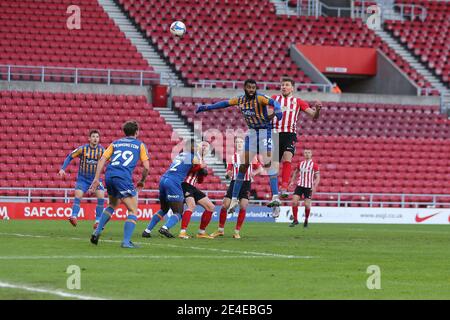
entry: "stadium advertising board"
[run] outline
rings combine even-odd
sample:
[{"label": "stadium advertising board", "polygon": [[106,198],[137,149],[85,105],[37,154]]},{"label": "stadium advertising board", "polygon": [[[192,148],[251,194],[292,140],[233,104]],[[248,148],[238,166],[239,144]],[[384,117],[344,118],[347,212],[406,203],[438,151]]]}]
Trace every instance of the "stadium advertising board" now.
[{"label": "stadium advertising board", "polygon": [[[358,223],[391,224],[450,224],[450,209],[410,208],[356,208],[334,207],[313,207],[309,221],[312,223]],[[0,203],[0,218],[7,216],[12,219],[33,220],[63,220],[69,218],[72,212],[72,203]],[[246,221],[263,222],[272,222],[275,220],[271,217],[272,209],[261,206],[249,206],[247,209]],[[151,218],[153,214],[159,210],[159,205],[155,204],[140,205],[138,211],[138,219],[147,220]],[[95,203],[81,204],[79,216],[79,220],[94,220],[95,216]],[[280,217],[276,219],[276,222],[284,223],[291,222],[290,217],[292,213],[290,207],[281,207]],[[118,220],[123,220],[127,217],[125,208],[122,204],[116,211],[113,219]],[[197,206],[192,215],[192,221],[199,221],[204,209]],[[218,221],[220,209],[217,205],[211,221]],[[236,221],[238,214],[237,210],[228,221]],[[299,210],[299,219],[303,220],[303,206]]]},{"label": "stadium advertising board", "polygon": [[[309,219],[309,223],[357,223],[380,224],[450,224],[450,209],[413,208],[388,208],[338,207],[312,207]],[[291,222],[290,217],[292,213],[291,207],[282,207],[280,215],[276,222]],[[303,206],[299,210],[299,218],[302,222],[304,218]]]},{"label": "stadium advertising board", "polygon": [[[12,219],[33,220],[64,220],[70,217],[72,213],[72,203],[0,203],[0,218],[7,216]],[[94,220],[96,203],[82,203],[78,217],[79,220]],[[138,211],[138,219],[149,219],[152,217],[153,213],[159,210],[159,205],[140,205]],[[126,217],[126,209],[122,204],[116,211],[113,219],[120,220],[124,220]]]}]

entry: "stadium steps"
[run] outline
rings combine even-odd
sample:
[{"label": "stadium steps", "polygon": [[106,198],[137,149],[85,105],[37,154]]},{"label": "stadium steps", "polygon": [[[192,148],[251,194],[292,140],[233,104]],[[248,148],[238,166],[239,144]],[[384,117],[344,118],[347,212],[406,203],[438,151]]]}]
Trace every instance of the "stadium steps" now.
[{"label": "stadium steps", "polygon": [[[185,139],[189,139],[194,137],[194,132],[175,111],[167,108],[154,108],[165,120],[168,124],[172,126],[174,132],[176,132],[181,138]],[[205,159],[208,166],[213,172],[216,176],[220,178],[221,182],[226,184],[230,182],[225,179],[226,168],[222,160],[217,156],[217,157],[210,154]],[[195,133],[195,138],[196,142],[201,142],[201,136]]]},{"label": "stadium steps", "polygon": [[436,89],[439,90],[441,95],[446,94],[450,94],[450,92],[440,80],[434,75],[407,50],[394,38],[389,33],[384,30],[380,29],[381,30],[374,30],[377,35],[385,42],[399,55],[406,61],[420,74]]},{"label": "stadium steps", "polygon": [[98,0],[99,4],[103,7],[104,10],[126,36],[142,55],[147,62],[153,67],[155,71],[161,74],[161,83],[167,85],[184,87],[183,81],[178,77],[140,33],[116,4],[113,0]]},{"label": "stadium steps", "polygon": [[276,10],[276,14],[279,15],[290,15],[295,16],[297,15],[296,10],[288,6],[288,1],[276,0],[270,0],[270,2],[274,4]]}]

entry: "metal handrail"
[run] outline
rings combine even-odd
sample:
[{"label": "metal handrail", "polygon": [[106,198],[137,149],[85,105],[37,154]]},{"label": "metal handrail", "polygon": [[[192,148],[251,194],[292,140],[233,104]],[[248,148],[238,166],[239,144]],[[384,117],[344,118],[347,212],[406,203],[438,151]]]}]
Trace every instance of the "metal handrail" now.
[{"label": "metal handrail", "polygon": [[[232,80],[217,80],[203,79],[193,83],[196,88],[212,88],[215,86],[225,84],[230,84],[233,86],[228,89],[242,89],[242,81]],[[330,92],[331,86],[326,84],[308,83],[296,83],[294,88],[298,91],[305,88],[316,88],[323,92]],[[271,90],[267,88],[270,86],[278,86],[281,84],[278,82],[258,82],[258,88],[261,90]]]},{"label": "metal handrail", "polygon": [[[97,79],[109,85],[115,81],[113,80],[130,80],[132,85],[144,86],[147,81],[158,83],[162,83],[163,75],[154,71],[146,70],[114,69],[84,68],[57,67],[51,66],[0,65],[0,78],[5,77],[9,82],[14,80],[12,76],[20,76],[39,77],[39,80],[31,79],[31,81],[50,82],[54,82],[47,79],[49,77],[60,77],[69,78],[71,83],[79,84],[83,79]],[[84,75],[83,72],[90,72],[95,74]],[[115,75],[115,73],[127,73],[127,75]],[[152,76],[148,76],[151,72]]]},{"label": "metal handrail", "polygon": [[[392,8],[384,8],[381,12],[381,17],[382,21],[387,20],[393,15],[398,14],[403,18],[408,18],[413,20],[418,16],[422,22],[426,20],[427,14],[427,10],[424,6],[415,4],[398,3],[394,3]],[[352,17],[365,19],[368,15],[367,10],[371,5],[366,4],[365,1],[361,1],[361,5],[353,7]],[[418,9],[420,12],[416,13]],[[367,2],[373,2],[372,0]],[[405,11],[410,11],[408,13]]]},{"label": "metal handrail", "polygon": [[[436,207],[437,205],[450,206],[450,194],[411,194],[389,193],[363,193],[317,192],[315,196],[328,196],[328,199],[324,199],[312,200],[317,204],[331,204],[340,207],[346,207],[354,204],[358,204],[370,207],[376,206],[393,205],[400,205],[401,207],[414,206]],[[0,187],[0,195],[2,190],[6,191],[11,190],[23,191],[27,194],[23,196],[0,196],[0,201],[9,200],[21,200],[29,203],[33,200],[60,200],[65,203],[69,203],[73,197],[72,196],[73,188],[26,188],[14,187],[10,188],[4,187]],[[151,196],[146,198],[144,193],[154,193],[158,194],[160,190],[154,189],[143,189],[139,195],[139,202],[147,204],[154,203],[159,203],[158,197]],[[64,192],[64,196],[33,196],[32,191],[53,191]],[[267,204],[267,199],[250,199],[250,204],[263,206]],[[411,197],[431,197],[431,201],[407,201]],[[400,197],[400,201],[394,201],[378,200],[374,197]],[[224,195],[224,190],[205,190],[206,195],[219,194]],[[212,199],[216,204],[221,203],[221,200]],[[440,198],[444,198],[446,202],[436,201]],[[86,200],[94,200],[97,198],[87,197]],[[359,197],[360,199],[355,200],[354,197]],[[287,200],[284,204],[288,204]]]}]

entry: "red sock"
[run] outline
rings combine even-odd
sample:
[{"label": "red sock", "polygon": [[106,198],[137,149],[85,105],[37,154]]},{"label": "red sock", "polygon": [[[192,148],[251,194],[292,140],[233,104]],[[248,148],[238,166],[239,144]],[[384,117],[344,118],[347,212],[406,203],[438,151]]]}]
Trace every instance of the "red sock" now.
[{"label": "red sock", "polygon": [[306,208],[305,206],[305,219],[307,222],[310,214],[310,208]]},{"label": "red sock", "polygon": [[188,210],[186,210],[183,214],[182,216],[181,229],[187,229],[188,226],[192,215],[192,211]]},{"label": "red sock", "polygon": [[201,217],[200,230],[205,230],[209,223],[210,223],[212,216],[212,211],[205,210],[202,215]]},{"label": "red sock", "polygon": [[219,228],[224,228],[225,222],[226,222],[227,214],[227,210],[223,207],[222,207],[220,212],[219,223]]},{"label": "red sock", "polygon": [[246,209],[241,209],[239,212],[238,218],[237,219],[236,228],[234,229],[239,230],[240,230],[243,223],[245,219],[246,213]]},{"label": "red sock", "polygon": [[287,190],[288,186],[291,173],[291,162],[287,161],[284,161],[282,164],[282,188]]},{"label": "red sock", "polygon": [[298,206],[293,206],[292,209],[294,220],[294,221],[298,221]]}]

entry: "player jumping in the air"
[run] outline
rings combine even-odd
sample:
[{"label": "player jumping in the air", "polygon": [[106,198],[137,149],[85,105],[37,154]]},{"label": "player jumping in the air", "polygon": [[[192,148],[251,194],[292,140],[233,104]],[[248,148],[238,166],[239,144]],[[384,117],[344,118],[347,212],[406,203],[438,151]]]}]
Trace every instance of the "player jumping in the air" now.
[{"label": "player jumping in the air", "polygon": [[159,197],[161,208],[158,212],[154,214],[149,224],[142,234],[142,237],[146,238],[150,238],[152,229],[163,219],[170,209],[172,210],[172,214],[164,226],[159,229],[159,233],[169,238],[174,238],[169,229],[176,225],[181,219],[183,211],[184,195],[181,184],[189,173],[199,171],[205,168],[205,164],[201,163],[197,156],[195,154],[195,142],[193,139],[187,141],[183,152],[182,152],[176,156],[169,168],[160,178],[159,193]]},{"label": "player jumping in the air", "polygon": [[305,214],[304,227],[308,227],[308,219],[310,214],[311,206],[311,201],[312,195],[318,188],[320,181],[319,165],[312,160],[312,150],[305,148],[304,153],[305,160],[301,162],[298,168],[296,168],[291,178],[290,185],[294,185],[293,184],[296,178],[297,173],[299,172],[299,176],[294,194],[292,201],[293,221],[289,226],[293,227],[299,224],[298,219],[298,208],[302,196],[304,197],[305,207]]},{"label": "player jumping in the air", "polygon": [[282,199],[288,197],[287,189],[291,172],[291,165],[292,159],[295,153],[295,145],[297,141],[297,125],[300,114],[303,111],[316,121],[318,119],[322,105],[320,101],[316,101],[311,108],[307,102],[293,96],[295,81],[291,78],[286,77],[281,80],[281,95],[275,95],[271,97],[280,103],[283,112],[283,116],[282,120],[276,119],[273,120],[273,125],[274,133],[279,135],[278,143],[279,147],[279,160],[282,164],[281,195]]},{"label": "player jumping in the air", "polygon": [[[258,93],[256,81],[252,79],[247,79],[244,84],[244,95],[210,105],[204,105],[198,106],[196,113],[233,106],[238,106],[249,128],[245,141],[245,153],[244,162],[240,165],[233,189],[229,212],[233,212],[238,205],[238,197],[244,181],[244,177],[250,165],[250,161],[257,155],[262,155],[262,162],[268,173],[270,180],[270,185],[272,193],[272,201],[267,205],[270,207],[279,207],[281,203],[278,194],[278,173],[277,168],[272,165],[272,120],[275,115],[279,121],[283,117],[280,104],[274,99]],[[269,114],[269,105],[274,107],[273,113]]]},{"label": "player jumping in the air", "polygon": [[[215,238],[224,235],[224,229],[227,217],[227,211],[230,205],[231,199],[231,195],[239,169],[242,160],[244,155],[244,141],[241,137],[236,137],[235,142],[235,153],[227,167],[227,179],[232,179],[224,199],[220,213],[218,230],[210,235]],[[237,219],[237,221],[233,238],[240,239],[240,230],[245,219],[247,206],[249,201],[249,195],[251,188],[251,182],[253,177],[261,173],[263,169],[261,165],[255,157],[253,162],[249,167],[245,175],[243,184],[238,197],[240,209]]]},{"label": "player jumping in the air", "polygon": [[[115,141],[107,148],[98,164],[94,179],[89,189],[90,192],[95,191],[100,183],[100,175],[107,161],[111,159],[107,167],[105,174],[105,178],[106,186],[109,198],[109,205],[104,209],[98,225],[91,237],[91,243],[97,245],[100,236],[106,224],[112,216],[115,210],[122,200],[128,211],[128,215],[124,227],[124,236],[121,246],[124,248],[134,248],[138,247],[131,242],[131,237],[135,227],[137,219],[137,213],[138,205],[137,192],[143,188],[149,171],[149,157],[147,149],[144,143],[137,139],[139,132],[139,124],[135,121],[127,121],[123,126],[123,131],[126,137],[120,139]],[[132,177],[135,167],[140,159],[144,167],[141,180],[137,184],[137,191],[134,186]]]},{"label": "player jumping in the air", "polygon": [[[100,138],[100,134],[98,130],[91,130],[89,133],[89,143],[79,147],[72,151],[66,158],[58,174],[62,177],[66,174],[65,170],[70,163],[74,158],[80,158],[79,168],[76,182],[74,200],[72,208],[72,214],[68,221],[76,228],[77,223],[77,219],[80,209],[80,204],[81,200],[91,184],[94,178],[98,162],[98,160],[103,156],[104,148],[99,144]],[[96,222],[94,226],[94,230],[97,226],[99,220],[104,208],[104,188],[101,182],[95,192],[97,198],[96,215]]]}]

